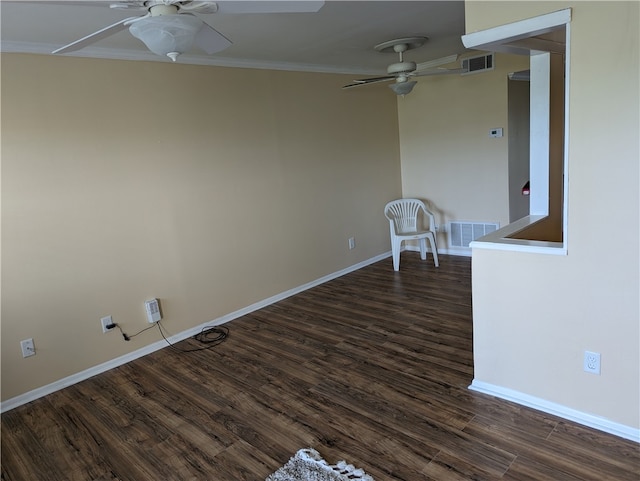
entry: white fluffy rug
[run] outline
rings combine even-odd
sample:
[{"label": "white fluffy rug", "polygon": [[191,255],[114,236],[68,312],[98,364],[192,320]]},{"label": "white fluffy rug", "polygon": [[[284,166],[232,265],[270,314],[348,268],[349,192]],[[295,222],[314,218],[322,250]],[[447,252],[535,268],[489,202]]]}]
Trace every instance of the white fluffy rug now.
[{"label": "white fluffy rug", "polygon": [[299,450],[283,467],[268,477],[265,481],[374,481],[372,477],[368,475],[361,469],[356,468],[352,465],[348,464],[344,461],[340,461],[335,465],[329,465],[320,455],[316,450],[309,448]]}]

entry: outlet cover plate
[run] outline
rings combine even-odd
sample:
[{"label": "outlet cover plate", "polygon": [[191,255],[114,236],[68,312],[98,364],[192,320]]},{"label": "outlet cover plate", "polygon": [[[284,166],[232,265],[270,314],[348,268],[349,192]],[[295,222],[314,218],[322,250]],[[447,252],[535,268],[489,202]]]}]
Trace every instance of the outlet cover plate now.
[{"label": "outlet cover plate", "polygon": [[109,332],[111,329],[107,329],[107,327],[106,326],[113,323],[112,318],[112,316],[108,316],[101,318],[101,320],[102,332],[105,333]]},{"label": "outlet cover plate", "polygon": [[590,373],[600,375],[601,367],[600,365],[601,357],[600,353],[585,351],[584,356],[584,363],[583,367],[584,371]]},{"label": "outlet cover plate", "polygon": [[36,353],[33,338],[23,340],[19,343],[21,344],[21,349],[23,358],[29,357],[35,355]]}]

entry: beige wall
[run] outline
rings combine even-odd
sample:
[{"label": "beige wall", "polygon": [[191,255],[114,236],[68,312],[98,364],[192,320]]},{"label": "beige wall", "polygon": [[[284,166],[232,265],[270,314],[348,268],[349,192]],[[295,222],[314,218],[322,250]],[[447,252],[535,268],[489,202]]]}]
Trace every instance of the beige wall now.
[{"label": "beige wall", "polygon": [[[388,229],[381,208],[401,193],[396,98],[386,90],[341,91],[345,76],[218,68],[168,64],[6,54],[2,56],[2,399],[6,400],[161,340],[155,328],[127,343],[116,332],[102,334],[99,319],[109,314],[129,334],[146,327],[143,300],[160,297],[168,331],[175,334],[389,251]],[[23,360],[18,342],[33,336],[38,355]],[[348,251],[347,238],[356,237],[357,249]]]},{"label": "beige wall", "polygon": [[[639,160],[639,2],[634,2],[469,2],[466,11],[468,32],[572,6],[570,61],[568,191],[568,256],[558,256],[473,249],[474,340],[475,380],[511,389],[636,429],[640,427],[639,197],[638,192]],[[582,371],[584,350],[601,352],[602,372],[599,377]]]},{"label": "beige wall", "polygon": [[[495,70],[469,75],[422,77],[410,95],[398,101],[401,146],[403,195],[427,199],[437,218],[437,222],[442,225],[451,220],[487,222],[499,222],[502,227],[509,222],[508,147],[508,100],[507,91],[508,73],[529,68],[528,57],[495,54]],[[489,131],[494,128],[504,128],[503,138],[489,138]],[[447,248],[446,233],[439,232],[439,248]],[[459,67],[452,64],[448,68]]]}]

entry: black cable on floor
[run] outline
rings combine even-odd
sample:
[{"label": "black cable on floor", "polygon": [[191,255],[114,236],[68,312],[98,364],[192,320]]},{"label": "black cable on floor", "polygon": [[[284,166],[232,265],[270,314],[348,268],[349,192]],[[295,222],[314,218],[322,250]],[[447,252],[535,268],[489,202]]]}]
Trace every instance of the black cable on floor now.
[{"label": "black cable on floor", "polygon": [[192,337],[199,342],[206,345],[206,347],[185,350],[177,347],[168,340],[163,330],[167,330],[162,326],[160,320],[157,323],[159,331],[166,343],[173,349],[178,352],[185,353],[207,350],[219,345],[227,339],[229,335],[229,328],[222,326],[207,326],[203,327],[200,333],[199,333]]}]

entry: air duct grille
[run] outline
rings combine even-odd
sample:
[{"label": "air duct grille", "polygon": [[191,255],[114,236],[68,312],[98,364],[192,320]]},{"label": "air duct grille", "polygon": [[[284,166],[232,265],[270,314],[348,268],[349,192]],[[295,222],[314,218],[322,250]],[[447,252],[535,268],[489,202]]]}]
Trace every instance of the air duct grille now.
[{"label": "air duct grille", "polygon": [[461,61],[461,66],[465,71],[463,75],[472,73],[476,73],[488,70],[494,70],[494,53],[484,55],[466,58]]},{"label": "air duct grille", "polygon": [[499,228],[499,223],[466,222],[453,221],[449,223],[449,247],[456,247],[469,248],[469,244],[474,240],[495,231]]}]

